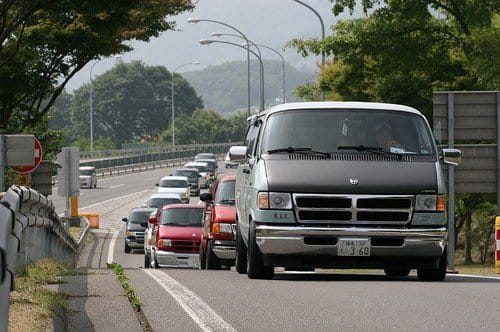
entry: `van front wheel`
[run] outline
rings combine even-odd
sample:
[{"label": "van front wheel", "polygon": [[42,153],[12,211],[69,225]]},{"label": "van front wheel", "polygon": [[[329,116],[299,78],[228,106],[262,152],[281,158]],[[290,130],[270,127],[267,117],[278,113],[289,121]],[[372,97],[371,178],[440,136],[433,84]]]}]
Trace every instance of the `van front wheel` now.
[{"label": "van front wheel", "polygon": [[248,241],[247,258],[247,274],[250,279],[272,279],[274,275],[274,266],[265,266],[263,260],[263,255],[258,246],[256,242],[255,225],[253,221],[250,224],[250,228]]},{"label": "van front wheel", "polygon": [[418,280],[423,281],[442,281],[446,278],[447,264],[447,252],[445,251],[440,257],[439,259],[438,268],[434,269],[417,269],[417,274]]},{"label": "van front wheel", "polygon": [[239,229],[237,229],[236,234],[236,255],[235,268],[238,274],[243,274],[247,273],[247,249],[242,237]]}]

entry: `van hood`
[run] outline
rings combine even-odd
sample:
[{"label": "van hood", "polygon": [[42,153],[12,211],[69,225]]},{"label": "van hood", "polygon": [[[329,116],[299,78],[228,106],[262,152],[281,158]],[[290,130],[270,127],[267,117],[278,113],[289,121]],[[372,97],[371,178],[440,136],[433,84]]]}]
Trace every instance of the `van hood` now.
[{"label": "van hood", "polygon": [[236,207],[233,205],[215,205],[214,209],[215,211],[215,222],[235,223],[236,217]]},{"label": "van hood", "polygon": [[160,239],[184,240],[199,240],[201,237],[201,230],[202,230],[201,226],[197,227],[182,227],[176,226],[160,225],[158,233]]},{"label": "van hood", "polygon": [[300,193],[360,194],[406,194],[437,193],[438,185],[435,162],[376,161],[348,161],[326,160],[291,160],[285,159],[269,159],[264,161],[267,174],[268,186],[269,191]]}]

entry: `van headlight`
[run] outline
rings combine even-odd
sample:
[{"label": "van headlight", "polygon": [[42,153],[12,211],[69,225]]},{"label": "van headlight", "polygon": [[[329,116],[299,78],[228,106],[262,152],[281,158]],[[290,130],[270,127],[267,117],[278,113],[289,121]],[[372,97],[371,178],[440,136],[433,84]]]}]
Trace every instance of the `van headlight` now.
[{"label": "van headlight", "polygon": [[257,203],[259,209],[266,209],[287,210],[292,209],[292,203],[291,194],[287,193],[269,192],[258,192]]},{"label": "van headlight", "polygon": [[164,247],[171,247],[172,245],[172,241],[169,239],[162,239],[161,241],[160,239],[161,246]]},{"label": "van headlight", "polygon": [[431,211],[444,212],[446,209],[446,199],[445,195],[417,195],[415,205],[415,211]]}]

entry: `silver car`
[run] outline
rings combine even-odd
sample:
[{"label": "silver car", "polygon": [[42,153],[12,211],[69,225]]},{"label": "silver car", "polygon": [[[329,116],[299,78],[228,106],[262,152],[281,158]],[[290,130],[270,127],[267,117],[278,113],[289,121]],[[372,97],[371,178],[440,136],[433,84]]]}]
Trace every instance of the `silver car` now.
[{"label": "silver car", "polygon": [[96,171],[95,167],[89,166],[83,166],[79,167],[79,173],[80,187],[93,188],[97,188],[97,178]]}]

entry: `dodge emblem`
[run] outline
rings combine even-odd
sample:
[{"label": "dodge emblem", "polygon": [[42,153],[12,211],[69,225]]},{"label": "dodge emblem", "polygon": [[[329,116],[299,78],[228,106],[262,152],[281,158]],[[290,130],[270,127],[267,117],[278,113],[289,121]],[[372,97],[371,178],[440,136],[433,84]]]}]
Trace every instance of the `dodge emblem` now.
[{"label": "dodge emblem", "polygon": [[349,180],[352,186],[353,185],[357,185],[359,183],[359,179],[355,178],[350,178]]}]

